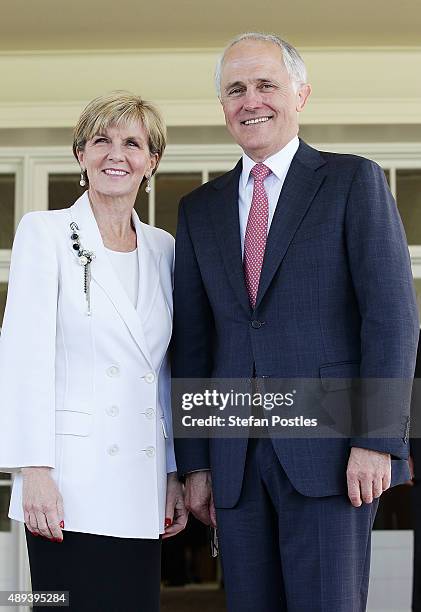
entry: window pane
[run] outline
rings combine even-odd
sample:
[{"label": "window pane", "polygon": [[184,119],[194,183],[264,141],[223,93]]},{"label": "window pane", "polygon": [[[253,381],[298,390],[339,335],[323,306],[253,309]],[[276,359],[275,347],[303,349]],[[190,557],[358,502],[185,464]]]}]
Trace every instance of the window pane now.
[{"label": "window pane", "polygon": [[3,320],[5,306],[6,302],[7,292],[7,283],[0,283],[0,329],[2,324]]},{"label": "window pane", "polygon": [[15,174],[0,174],[0,245],[0,249],[11,249],[12,247],[14,232],[14,220],[15,198]]},{"label": "window pane", "polygon": [[381,495],[379,507],[376,516],[373,528],[376,530],[404,530],[413,529],[413,518],[411,514],[411,488],[405,485],[401,485],[390,488]]},{"label": "window pane", "polygon": [[[72,205],[82,194],[86,190],[79,185],[80,176],[76,174],[49,174],[49,188],[48,192],[49,198],[49,210],[55,210],[65,208]],[[148,223],[148,197],[143,188],[141,188],[136,199],[135,208],[141,220]]]},{"label": "window pane", "polygon": [[164,229],[175,236],[177,221],[178,206],[180,198],[201,185],[201,173],[160,173],[156,175],[155,190],[155,202],[156,206],[155,219],[155,223],[157,227]]},{"label": "window pane", "polygon": [[0,472],[0,480],[9,480],[11,479],[11,475],[10,473],[6,473]]},{"label": "window pane", "polygon": [[211,180],[223,175],[224,174],[228,171],[226,170],[220,170],[222,171],[217,171],[209,172],[209,180]]},{"label": "window pane", "polygon": [[146,193],[143,184],[139,190],[136,199],[134,207],[141,221],[145,223],[149,223],[149,216],[148,209],[149,197]]},{"label": "window pane", "polygon": [[8,511],[10,499],[10,486],[0,486],[0,531],[11,531],[11,522],[8,516]]},{"label": "window pane", "polygon": [[82,194],[85,189],[79,185],[80,175],[78,174],[57,174],[49,174],[48,195],[48,206],[50,210],[54,210],[66,208],[72,205]]},{"label": "window pane", "polygon": [[414,169],[410,170],[397,170],[397,202],[407,236],[408,244],[412,245],[421,244],[421,169]]},{"label": "window pane", "polygon": [[417,301],[420,319],[421,321],[421,278],[416,278],[418,279],[414,279],[414,283],[416,294]]}]

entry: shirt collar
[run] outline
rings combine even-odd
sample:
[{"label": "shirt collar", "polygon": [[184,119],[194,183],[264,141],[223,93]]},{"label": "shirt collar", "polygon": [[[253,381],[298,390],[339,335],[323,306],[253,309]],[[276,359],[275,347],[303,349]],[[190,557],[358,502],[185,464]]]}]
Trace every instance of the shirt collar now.
[{"label": "shirt collar", "polygon": [[[299,140],[296,135],[292,140],[287,143],[280,151],[269,157],[263,162],[279,180],[283,180],[291,162],[299,146]],[[245,189],[249,179],[251,170],[256,163],[247,154],[243,152],[242,161],[242,172],[240,182],[241,189]]]}]

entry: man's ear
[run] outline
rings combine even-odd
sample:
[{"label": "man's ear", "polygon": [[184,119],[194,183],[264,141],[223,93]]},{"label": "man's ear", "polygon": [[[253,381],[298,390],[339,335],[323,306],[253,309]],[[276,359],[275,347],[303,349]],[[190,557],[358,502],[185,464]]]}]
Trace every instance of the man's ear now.
[{"label": "man's ear", "polygon": [[296,110],[297,112],[301,112],[303,110],[310,95],[312,90],[310,84],[304,84],[299,86],[299,88],[297,92],[297,101]]}]

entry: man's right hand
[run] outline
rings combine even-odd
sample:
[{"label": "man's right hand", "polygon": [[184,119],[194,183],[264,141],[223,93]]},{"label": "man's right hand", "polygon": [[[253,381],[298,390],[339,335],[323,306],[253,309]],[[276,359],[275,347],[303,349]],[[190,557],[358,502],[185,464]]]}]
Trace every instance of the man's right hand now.
[{"label": "man's right hand", "polygon": [[64,515],[62,497],[51,475],[51,468],[45,467],[26,467],[22,469],[23,481],[23,506],[25,523],[29,531],[35,535],[40,535],[56,542],[62,542],[63,536],[61,525],[64,525],[63,521]]},{"label": "man's right hand", "polygon": [[204,470],[195,472],[186,475],[185,492],[185,503],[188,510],[199,520],[205,524],[216,528],[216,513],[213,499],[211,475],[210,470]]}]

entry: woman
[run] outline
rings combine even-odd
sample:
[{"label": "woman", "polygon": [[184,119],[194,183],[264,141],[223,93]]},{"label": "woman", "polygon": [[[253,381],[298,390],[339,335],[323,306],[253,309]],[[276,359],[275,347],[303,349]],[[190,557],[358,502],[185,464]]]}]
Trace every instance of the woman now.
[{"label": "woman", "polygon": [[71,608],[78,611],[143,609],[152,612],[159,609],[160,564],[160,537],[170,537],[183,529],[187,520],[181,488],[176,476],[170,410],[170,375],[167,351],[172,329],[172,289],[173,239],[168,233],[140,222],[133,208],[140,184],[145,183],[148,192],[150,178],[157,168],[166,144],[165,126],[153,105],[130,93],[118,92],[95,99],[84,109],[74,132],[73,150],[81,169],[81,184],[89,187],[70,209],[26,214],[18,227],[13,248],[8,297],[0,346],[0,470],[15,471],[9,517],[25,523],[33,590],[69,590]]}]

